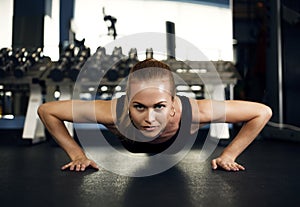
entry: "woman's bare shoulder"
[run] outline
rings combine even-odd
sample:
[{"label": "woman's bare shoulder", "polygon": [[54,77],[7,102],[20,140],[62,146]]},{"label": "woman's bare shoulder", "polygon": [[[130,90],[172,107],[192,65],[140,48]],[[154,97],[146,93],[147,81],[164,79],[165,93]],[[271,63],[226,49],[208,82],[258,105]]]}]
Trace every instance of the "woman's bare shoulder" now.
[{"label": "woman's bare shoulder", "polygon": [[193,122],[202,123],[206,123],[210,121],[210,118],[212,109],[211,104],[211,100],[205,99],[197,99],[189,98],[192,110],[192,112]]},{"label": "woman's bare shoulder", "polygon": [[108,125],[113,125],[116,121],[116,110],[118,99],[116,98],[117,99],[105,100],[95,100],[95,113],[97,122],[100,123]]}]

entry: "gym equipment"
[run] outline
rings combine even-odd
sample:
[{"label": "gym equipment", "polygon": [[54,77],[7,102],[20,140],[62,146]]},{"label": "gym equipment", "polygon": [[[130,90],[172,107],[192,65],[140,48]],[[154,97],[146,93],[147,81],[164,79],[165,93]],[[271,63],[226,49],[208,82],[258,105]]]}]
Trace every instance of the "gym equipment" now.
[{"label": "gym equipment", "polygon": [[81,75],[91,81],[98,81],[100,77],[103,77],[106,71],[107,66],[109,63],[109,55],[106,54],[106,49],[103,47],[99,46],[96,51],[95,54],[88,59],[85,64],[86,64],[84,68],[80,69],[82,70],[83,69],[86,71],[82,71],[83,75]]},{"label": "gym equipment", "polygon": [[146,59],[153,59],[153,49],[151,48],[147,48],[146,51]]},{"label": "gym equipment", "polygon": [[[124,93],[126,83],[122,81],[128,74],[131,68],[139,61],[137,49],[133,47],[129,50],[128,55],[123,55],[121,47],[115,47],[111,55],[106,53],[106,48],[99,46],[94,55],[91,56],[89,48],[83,45],[77,46],[70,44],[61,55],[59,61],[55,62],[44,57],[40,48],[38,48],[31,53],[24,48],[14,49],[4,48],[0,50],[0,112],[1,117],[24,117],[23,136],[24,139],[31,139],[33,143],[39,142],[44,135],[41,131],[40,121],[36,114],[37,108],[41,103],[50,101],[71,99],[75,82],[80,72],[79,87],[83,88],[79,97],[85,97],[85,99],[111,99],[115,92],[120,93]],[[170,55],[167,59],[162,61],[169,65],[174,73],[184,80],[188,87],[184,88],[178,88],[178,93],[183,93],[198,99],[206,98],[223,99],[233,99],[233,88],[240,76],[236,71],[233,63],[226,61],[199,61],[177,60]],[[211,133],[217,137],[225,138],[229,138],[228,126],[216,126],[212,125]],[[146,58],[153,58],[154,54],[152,48],[146,48]],[[68,129],[71,134],[74,132],[71,124],[67,124]],[[195,78],[196,73],[200,74],[201,78]],[[215,68],[219,76],[215,76]],[[218,82],[221,78],[222,85]],[[220,94],[216,91],[222,91]]]},{"label": "gym equipment", "polygon": [[36,84],[31,84],[30,87],[30,94],[29,101],[25,118],[24,127],[22,137],[24,139],[29,139],[31,140],[33,144],[46,140],[44,128],[42,123],[38,116],[37,111],[38,107],[42,104],[42,97],[41,88]]},{"label": "gym equipment", "polygon": [[119,71],[121,63],[124,58],[124,56],[122,52],[122,47],[115,47],[112,53],[112,54],[109,59],[109,64],[107,66],[109,69],[106,74],[105,76],[108,80],[109,81],[113,82],[118,80],[119,76]]},{"label": "gym equipment", "polygon": [[6,74],[10,69],[10,65],[7,64],[7,60],[9,59],[9,52],[12,50],[8,48],[2,48],[0,51],[0,78],[4,78]]},{"label": "gym equipment", "polygon": [[108,36],[113,36],[114,39],[116,39],[117,34],[116,30],[116,26],[115,25],[117,21],[118,20],[114,17],[110,15],[106,15],[105,13],[105,9],[103,6],[102,11],[102,12],[104,16],[104,21],[106,22],[108,29]]},{"label": "gym equipment", "polygon": [[54,64],[53,68],[52,68],[50,73],[49,76],[53,81],[58,82],[62,81],[64,79],[65,75],[65,74],[70,67],[72,62],[74,59],[74,52],[75,46],[72,44],[70,44],[64,51],[61,56],[58,62],[59,63]]},{"label": "gym equipment", "polygon": [[176,55],[175,50],[176,46],[175,39],[175,24],[173,22],[167,21],[166,22],[166,31],[167,47],[167,59],[175,59]]},{"label": "gym equipment", "polygon": [[19,78],[23,77],[28,70],[35,64],[39,62],[43,57],[42,50],[41,48],[37,48],[36,50],[27,56],[23,57],[24,61],[24,63],[15,67],[14,72],[14,76],[18,78]]},{"label": "gym equipment", "polygon": [[126,70],[124,74],[124,78],[125,77],[129,74],[130,69],[138,62],[139,62],[138,56],[137,53],[137,49],[135,48],[131,48],[128,54],[128,59],[126,61]]},{"label": "gym equipment", "polygon": [[23,55],[25,52],[25,48],[24,48],[20,50],[14,50],[6,48],[3,48],[1,51],[1,59],[0,74],[0,78],[3,78],[11,74],[15,67],[21,64],[23,56]]},{"label": "gym equipment", "polygon": [[90,56],[90,48],[86,47],[82,47],[76,56],[74,62],[69,71],[69,76],[72,81],[76,81],[78,75],[82,67],[85,63],[86,61]]}]

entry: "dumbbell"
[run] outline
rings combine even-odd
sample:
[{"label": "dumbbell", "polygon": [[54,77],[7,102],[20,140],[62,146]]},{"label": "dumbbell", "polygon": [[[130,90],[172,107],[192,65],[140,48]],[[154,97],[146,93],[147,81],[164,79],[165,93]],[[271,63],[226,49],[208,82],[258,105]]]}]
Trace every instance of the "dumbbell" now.
[{"label": "dumbbell", "polygon": [[122,52],[122,48],[120,47],[115,47],[112,53],[112,54],[109,59],[109,65],[107,66],[106,67],[110,68],[109,69],[106,74],[106,77],[108,81],[113,81],[111,82],[117,81],[120,76],[119,72],[120,70],[120,66],[125,56]]},{"label": "dumbbell", "polygon": [[75,58],[75,65],[74,63],[69,71],[69,76],[72,81],[76,81],[77,78],[79,73],[80,73],[81,68],[82,68],[86,61],[90,56],[90,48],[84,47],[81,49],[80,50]]},{"label": "dumbbell", "polygon": [[153,59],[153,49],[151,48],[147,48],[146,51],[146,59]]},{"label": "dumbbell", "polygon": [[73,60],[74,56],[74,48],[75,48],[73,44],[72,44],[68,46],[63,53],[57,64],[54,65],[51,70],[49,76],[53,81],[58,82],[63,80],[65,75],[65,74],[69,68]]},{"label": "dumbbell", "polygon": [[39,62],[42,57],[42,50],[41,48],[37,48],[36,50],[29,55],[25,57],[24,56],[24,61],[25,60],[23,64],[16,66],[16,68],[14,70],[14,76],[18,78],[20,78],[24,76],[25,74],[29,69],[31,67],[38,62]]},{"label": "dumbbell", "polygon": [[124,67],[123,76],[126,77],[128,75],[132,67],[138,62],[139,62],[137,53],[137,49],[135,48],[131,48],[128,54],[128,58],[125,63],[126,65],[125,69]]},{"label": "dumbbell", "polygon": [[98,47],[94,55],[93,55],[89,58],[87,60],[81,70],[84,70],[82,71],[83,77],[84,77],[91,81],[97,81],[104,76],[106,67],[108,67],[109,57],[110,56],[106,55],[106,50],[105,48],[100,46],[101,47]]},{"label": "dumbbell", "polygon": [[[1,54],[4,54],[2,59],[2,63],[0,67],[0,78],[4,78],[8,73],[12,72],[14,68],[21,64],[22,56],[23,56],[20,50],[15,50],[15,51],[11,49],[6,49],[8,50],[3,49],[3,53]],[[22,51],[24,51],[23,49]]]},{"label": "dumbbell", "polygon": [[0,51],[0,78],[4,78],[8,70],[7,64],[9,57],[8,55],[11,50],[8,48],[2,48]]}]

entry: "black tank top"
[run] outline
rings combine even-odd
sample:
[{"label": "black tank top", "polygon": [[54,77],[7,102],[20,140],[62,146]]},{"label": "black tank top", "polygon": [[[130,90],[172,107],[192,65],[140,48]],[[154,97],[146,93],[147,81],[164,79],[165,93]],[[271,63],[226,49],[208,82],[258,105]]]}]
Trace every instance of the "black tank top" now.
[{"label": "black tank top", "polygon": [[[173,137],[166,141],[161,143],[155,143],[141,142],[130,140],[132,139],[124,138],[120,139],[123,146],[129,151],[133,153],[159,153],[165,150],[172,145],[172,144],[177,138],[182,139],[187,139],[190,134],[191,127],[192,121],[192,111],[190,102],[188,98],[184,96],[177,96],[180,98],[182,105],[182,111],[179,129],[178,129],[176,133]],[[117,120],[120,120],[124,105],[124,101],[126,97],[125,95],[121,97],[120,97],[117,102]],[[180,145],[178,146],[184,146],[184,141],[186,140],[180,140]],[[182,127],[182,123],[184,123],[184,126],[190,126],[188,127]]]}]

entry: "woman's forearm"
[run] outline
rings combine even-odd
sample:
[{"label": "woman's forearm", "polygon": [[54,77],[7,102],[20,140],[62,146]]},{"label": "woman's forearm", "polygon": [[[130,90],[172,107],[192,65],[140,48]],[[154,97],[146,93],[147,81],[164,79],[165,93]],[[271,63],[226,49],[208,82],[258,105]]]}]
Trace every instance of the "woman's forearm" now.
[{"label": "woman's forearm", "polygon": [[85,154],[82,149],[77,143],[71,136],[68,131],[63,121],[52,115],[41,107],[40,106],[38,113],[42,121],[49,132],[53,137],[59,146],[63,148],[64,150],[72,160],[76,159],[80,157],[85,157]]},{"label": "woman's forearm", "polygon": [[271,117],[272,113],[270,109],[267,106],[259,115],[244,123],[243,127],[241,128],[239,132],[229,145],[225,148],[222,154],[222,155],[229,156],[234,159],[236,159],[253,141],[258,135]]}]

